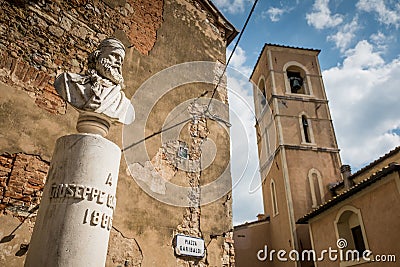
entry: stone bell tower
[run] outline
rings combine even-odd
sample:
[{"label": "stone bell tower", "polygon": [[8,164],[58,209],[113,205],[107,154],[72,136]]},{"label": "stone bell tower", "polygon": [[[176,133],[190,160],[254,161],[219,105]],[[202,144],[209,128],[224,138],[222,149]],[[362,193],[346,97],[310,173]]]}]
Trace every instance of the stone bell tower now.
[{"label": "stone bell tower", "polygon": [[[328,185],[341,177],[339,171],[341,164],[338,148],[318,60],[319,50],[298,48],[266,44],[261,53],[250,79],[254,84],[254,99],[256,114],[256,125],[262,187],[265,215],[270,217],[270,222],[268,226],[268,245],[270,249],[298,250],[311,249],[311,245],[307,226],[295,225],[298,219],[316,207],[330,198]],[[312,262],[297,263],[293,266],[312,266]],[[284,262],[274,262],[273,266],[288,265]]]}]

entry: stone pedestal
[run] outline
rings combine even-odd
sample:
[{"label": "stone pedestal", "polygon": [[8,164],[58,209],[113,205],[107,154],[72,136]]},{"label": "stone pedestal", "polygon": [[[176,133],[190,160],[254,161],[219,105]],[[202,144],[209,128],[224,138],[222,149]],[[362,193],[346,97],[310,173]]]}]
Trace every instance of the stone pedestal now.
[{"label": "stone pedestal", "polygon": [[76,128],[79,133],[89,133],[98,134],[104,137],[108,134],[109,129],[111,125],[111,120],[110,120],[105,116],[104,115],[92,112],[80,112]]},{"label": "stone pedestal", "polygon": [[33,233],[30,243],[25,266],[52,266],[81,266],[104,266],[105,264],[110,230],[112,226],[112,218],[116,200],[115,196],[121,152],[117,145],[97,134],[74,134],[61,137],[57,141]]}]

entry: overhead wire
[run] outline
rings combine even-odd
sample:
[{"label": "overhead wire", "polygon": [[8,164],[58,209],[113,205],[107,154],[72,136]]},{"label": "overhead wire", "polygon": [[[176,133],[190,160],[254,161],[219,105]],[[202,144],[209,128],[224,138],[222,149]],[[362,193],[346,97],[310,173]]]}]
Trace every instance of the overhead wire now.
[{"label": "overhead wire", "polygon": [[[219,85],[220,85],[223,78],[226,72],[228,66],[236,50],[250,19],[252,16],[258,1],[259,0],[255,0],[250,11],[248,15],[241,31],[238,37],[227,61],[215,87],[214,88],[206,109],[205,109],[204,113],[208,113],[212,117],[218,118],[221,122],[221,118],[216,117],[218,116],[212,115],[209,111],[209,109],[217,91]],[[182,121],[166,128],[162,128],[158,131],[153,133],[134,143],[122,149],[122,152],[142,142],[146,141],[146,140],[164,132],[185,123],[189,121],[190,121],[190,119],[186,119]],[[209,91],[204,91],[206,92],[201,93],[196,99],[203,97],[209,93]],[[229,123],[222,120],[224,122],[228,124],[230,124]]]},{"label": "overhead wire", "polygon": [[215,87],[211,96],[207,109],[208,110],[214,97],[218,87],[221,82],[224,75],[231,60],[244,32],[257,4],[258,0],[255,0],[251,9],[249,13],[242,29],[234,46],[226,63],[222,73],[220,76],[216,86]]}]

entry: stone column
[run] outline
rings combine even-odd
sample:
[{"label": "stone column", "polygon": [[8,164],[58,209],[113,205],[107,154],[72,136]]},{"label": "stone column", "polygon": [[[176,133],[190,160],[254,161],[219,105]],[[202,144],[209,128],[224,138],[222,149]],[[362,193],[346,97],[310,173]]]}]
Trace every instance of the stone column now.
[{"label": "stone column", "polygon": [[26,260],[25,266],[52,266],[80,266],[104,266],[106,261],[109,233],[111,229],[113,212],[116,201],[115,197],[121,152],[119,147],[99,134],[89,133],[81,133],[61,137],[57,141],[33,233]]},{"label": "stone column", "polygon": [[25,266],[30,267],[105,266],[110,231],[112,227],[112,218],[116,201],[115,197],[121,152],[119,147],[105,138],[112,123],[131,123],[134,119],[134,108],[121,89],[123,85],[122,66],[125,55],[125,47],[121,41],[112,37],[102,40],[97,49],[88,56],[88,70],[86,74],[66,73],[61,74],[55,79],[54,87],[61,97],[80,112],[76,128],[79,133],[62,137],[57,140],[54,152],[27,255]]}]

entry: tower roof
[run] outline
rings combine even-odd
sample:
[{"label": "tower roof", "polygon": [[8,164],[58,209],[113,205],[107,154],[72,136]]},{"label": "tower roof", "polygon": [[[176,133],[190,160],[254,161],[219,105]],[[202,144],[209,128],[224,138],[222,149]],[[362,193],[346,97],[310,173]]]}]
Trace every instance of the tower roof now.
[{"label": "tower roof", "polygon": [[271,47],[279,49],[279,48],[286,49],[290,49],[301,50],[315,52],[317,53],[317,55],[322,51],[319,49],[307,48],[291,46],[282,45],[269,43],[265,43],[259,55],[255,65],[252,72],[250,76],[250,81],[262,55],[267,47]]}]

